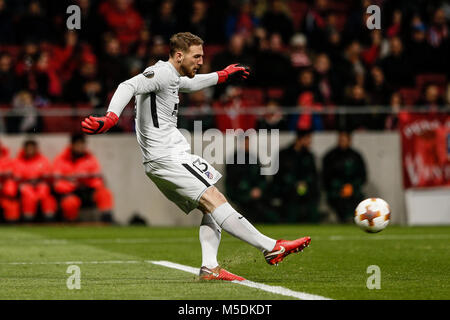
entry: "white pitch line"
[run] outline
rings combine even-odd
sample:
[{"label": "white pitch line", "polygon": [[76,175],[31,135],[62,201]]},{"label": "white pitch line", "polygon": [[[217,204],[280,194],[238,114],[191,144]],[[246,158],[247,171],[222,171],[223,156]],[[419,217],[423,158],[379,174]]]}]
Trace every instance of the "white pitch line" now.
[{"label": "white pitch line", "polygon": [[[322,296],[301,292],[295,291],[279,286],[272,286],[247,280],[241,281],[234,280],[230,282],[249,287],[254,288],[268,292],[282,295],[292,297],[303,300],[333,300]],[[181,270],[186,272],[198,275],[199,273],[199,268],[196,268],[167,261],[146,261],[150,263],[163,266],[170,268]]]}]

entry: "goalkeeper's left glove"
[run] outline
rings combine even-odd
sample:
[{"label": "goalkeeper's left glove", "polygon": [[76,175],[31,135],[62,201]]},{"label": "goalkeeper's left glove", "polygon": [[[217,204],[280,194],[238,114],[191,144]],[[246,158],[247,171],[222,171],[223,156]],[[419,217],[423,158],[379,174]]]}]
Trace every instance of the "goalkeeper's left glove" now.
[{"label": "goalkeeper's left glove", "polygon": [[100,117],[96,117],[90,116],[82,121],[82,130],[87,134],[99,134],[103,133],[107,131],[117,123],[119,118],[116,114],[112,112],[107,112],[106,116]]},{"label": "goalkeeper's left glove", "polygon": [[247,79],[250,74],[250,68],[247,66],[236,63],[228,66],[224,69],[222,70],[217,72],[218,74],[218,80],[217,84],[236,79],[242,80],[243,79]]}]

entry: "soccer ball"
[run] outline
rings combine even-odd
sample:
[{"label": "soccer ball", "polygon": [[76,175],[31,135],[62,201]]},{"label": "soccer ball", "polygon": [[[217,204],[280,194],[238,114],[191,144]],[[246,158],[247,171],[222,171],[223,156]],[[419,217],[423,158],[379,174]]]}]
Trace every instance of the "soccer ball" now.
[{"label": "soccer ball", "polygon": [[387,202],[382,199],[378,198],[370,198],[360,202],[355,211],[355,215],[354,220],[357,225],[366,232],[373,233],[379,232],[386,228],[389,223],[390,219],[390,208]]}]

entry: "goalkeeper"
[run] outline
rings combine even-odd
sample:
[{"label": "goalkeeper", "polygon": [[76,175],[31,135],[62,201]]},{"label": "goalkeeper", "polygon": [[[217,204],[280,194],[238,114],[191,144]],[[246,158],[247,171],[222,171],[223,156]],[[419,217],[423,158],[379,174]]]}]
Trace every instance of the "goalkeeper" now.
[{"label": "goalkeeper", "polygon": [[83,132],[90,134],[104,133],[116,124],[121,113],[130,100],[135,96],[136,102],[136,136],[142,152],[146,175],[152,180],[164,195],[186,213],[198,208],[204,213],[199,232],[202,254],[202,265],[199,278],[207,280],[245,280],[220,267],[217,261],[217,253],[220,242],[222,229],[262,251],[267,262],[272,265],[279,264],[288,254],[303,250],[310,242],[310,237],[305,237],[292,241],[272,239],[262,234],[229,204],[226,199],[214,185],[222,175],[204,159],[190,153],[190,146],[177,127],[177,118],[179,98],[178,92],[192,92],[235,79],[248,79],[249,69],[238,64],[233,64],[220,71],[207,74],[196,75],[203,63],[203,41],[197,36],[187,32],[173,35],[169,42],[169,61],[160,61],[144,70],[144,72],[120,84],[113,96],[105,117],[89,117],[82,121]]}]

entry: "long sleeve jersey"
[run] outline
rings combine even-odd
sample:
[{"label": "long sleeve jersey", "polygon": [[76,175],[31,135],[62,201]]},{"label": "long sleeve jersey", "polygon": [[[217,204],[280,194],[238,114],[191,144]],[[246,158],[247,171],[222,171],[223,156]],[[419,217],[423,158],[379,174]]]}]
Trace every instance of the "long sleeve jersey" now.
[{"label": "long sleeve jersey", "polygon": [[217,84],[218,76],[217,72],[197,75],[192,78],[181,76],[170,62],[161,60],[149,67],[141,74],[121,83],[114,94],[109,105],[108,112],[113,112],[119,116],[132,97],[136,96],[135,105],[136,116],[135,123],[137,139],[143,154],[143,163],[165,157],[175,159],[181,154],[190,151],[190,145],[177,127],[177,120],[179,99],[178,92],[193,92]]}]

